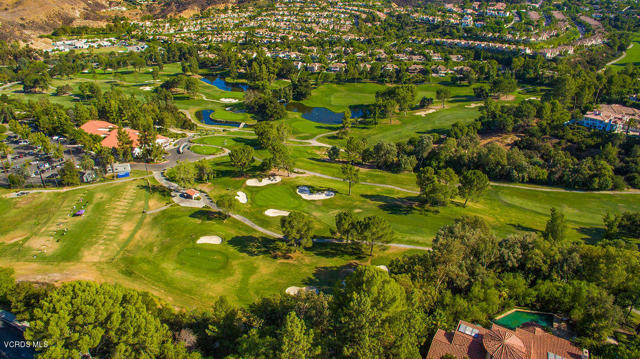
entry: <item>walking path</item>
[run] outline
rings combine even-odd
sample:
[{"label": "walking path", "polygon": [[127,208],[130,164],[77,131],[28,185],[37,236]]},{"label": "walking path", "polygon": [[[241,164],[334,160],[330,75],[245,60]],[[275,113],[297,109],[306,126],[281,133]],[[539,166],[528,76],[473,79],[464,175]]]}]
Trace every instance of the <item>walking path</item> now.
[{"label": "walking path", "polygon": [[127,179],[115,180],[106,182],[102,182],[84,185],[74,187],[70,187],[51,189],[41,189],[25,190],[17,192],[13,192],[4,196],[10,198],[14,198],[18,197],[18,193],[28,194],[31,193],[36,193],[59,192],[64,192],[83,189],[89,188],[106,185],[117,184],[126,182],[133,181],[149,177],[152,175],[145,175],[145,176],[126,178]]},{"label": "walking path", "polygon": [[18,84],[20,82],[11,82],[9,83],[8,83],[4,85],[0,86],[0,90],[3,90],[14,85]]},{"label": "walking path", "polygon": [[[274,238],[282,238],[283,235],[269,230],[260,226],[243,216],[229,212],[229,216],[241,222],[257,231]],[[179,185],[168,180],[161,171],[154,171],[153,174],[154,178],[162,185],[175,192],[183,192],[183,189]],[[382,245],[398,248],[426,250],[431,250],[431,248],[397,243],[376,243],[376,245]],[[214,210],[222,211],[206,193],[202,193],[202,198],[205,204]],[[343,242],[333,239],[313,239],[314,242],[319,243],[341,243]],[[149,213],[154,213],[167,208],[163,208],[157,210],[146,212]],[[177,204],[181,205],[183,204],[179,203]]]},{"label": "walking path", "polygon": [[331,131],[333,132],[329,132],[321,134],[320,134],[311,139],[307,140],[297,139],[290,139],[290,141],[302,142],[306,143],[302,146],[310,146],[325,147],[329,148],[332,147],[331,145],[319,142],[318,140],[319,138],[335,134],[339,131]]},{"label": "walking path", "polygon": [[627,55],[627,51],[631,49],[635,44],[633,41],[625,51],[624,51],[621,56],[607,63],[603,68],[599,70],[601,72],[605,70],[606,68],[607,67],[612,65],[618,62],[623,59]]},{"label": "walking path", "polygon": [[490,182],[491,186],[516,188],[535,191],[548,192],[564,192],[571,193],[594,194],[599,194],[634,195],[640,195],[640,190],[618,191],[588,191],[576,190],[557,188],[549,188],[533,187],[522,185],[502,183]]}]

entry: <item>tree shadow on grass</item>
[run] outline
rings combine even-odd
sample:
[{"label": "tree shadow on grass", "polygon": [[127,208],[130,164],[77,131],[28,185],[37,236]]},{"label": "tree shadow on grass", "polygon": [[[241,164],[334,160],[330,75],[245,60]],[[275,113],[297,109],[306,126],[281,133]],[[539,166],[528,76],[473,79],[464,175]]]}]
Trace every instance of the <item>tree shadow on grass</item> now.
[{"label": "tree shadow on grass", "polygon": [[605,229],[596,227],[577,227],[577,232],[586,236],[587,237],[582,239],[589,244],[595,244],[603,239],[605,234]]},{"label": "tree shadow on grass", "polygon": [[397,215],[406,215],[414,213],[416,209],[416,205],[418,202],[418,197],[395,198],[390,196],[382,195],[372,195],[364,194],[360,196],[372,202],[379,202],[378,208],[379,208],[390,214]]},{"label": "tree shadow on grass", "polygon": [[313,246],[307,249],[306,251],[314,255],[327,258],[335,258],[339,257],[352,258],[360,259],[365,257],[362,252],[361,248],[358,244],[340,243],[334,243],[330,242],[324,243],[318,242],[314,242]]},{"label": "tree shadow on grass", "polygon": [[201,209],[194,212],[189,215],[189,217],[203,221],[224,220],[227,218],[225,214],[219,211],[217,211]]},{"label": "tree shadow on grass", "polygon": [[519,224],[509,223],[507,225],[519,231],[527,232],[531,232],[536,233],[534,232],[539,232],[537,229]]},{"label": "tree shadow on grass", "polygon": [[138,189],[143,190],[150,194],[153,194],[157,193],[164,197],[171,198],[171,191],[167,188],[159,184],[153,184],[149,186],[146,184],[140,184],[139,186],[138,184]]},{"label": "tree shadow on grass", "polygon": [[316,267],[311,277],[304,279],[303,284],[316,287],[324,292],[331,292],[331,290],[335,284],[340,282],[355,271],[358,266],[354,261],[341,266],[336,266]]},{"label": "tree shadow on grass", "polygon": [[244,236],[236,236],[225,242],[240,252],[246,254],[250,256],[271,255],[275,252],[276,248],[275,247],[276,240],[271,238],[266,237]]}]

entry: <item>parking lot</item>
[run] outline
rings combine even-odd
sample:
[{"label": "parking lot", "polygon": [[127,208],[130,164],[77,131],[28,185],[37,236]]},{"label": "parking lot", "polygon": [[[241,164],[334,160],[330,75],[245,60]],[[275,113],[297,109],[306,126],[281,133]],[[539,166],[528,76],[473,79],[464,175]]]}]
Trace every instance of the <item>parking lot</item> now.
[{"label": "parking lot", "polygon": [[28,141],[18,139],[16,135],[10,134],[5,142],[12,148],[13,153],[9,155],[9,161],[6,166],[1,169],[0,183],[4,185],[8,184],[8,175],[25,167],[26,181],[26,187],[42,186],[43,180],[47,186],[52,185],[56,185],[59,177],[59,171],[66,159],[72,159],[79,164],[83,152],[80,147],[66,144],[64,139],[56,137],[52,139],[52,143],[60,143],[65,147],[64,154],[62,159],[53,159],[47,154],[39,152],[37,148],[29,144]]}]

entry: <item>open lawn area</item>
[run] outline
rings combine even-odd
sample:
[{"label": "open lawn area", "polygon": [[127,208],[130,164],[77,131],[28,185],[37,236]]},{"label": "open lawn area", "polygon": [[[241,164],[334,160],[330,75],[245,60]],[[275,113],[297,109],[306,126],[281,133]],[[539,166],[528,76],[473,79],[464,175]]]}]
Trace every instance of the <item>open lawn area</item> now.
[{"label": "open lawn area", "polygon": [[622,69],[628,65],[636,66],[640,66],[640,35],[636,35],[632,41],[632,47],[626,50],[626,54],[625,56],[609,66],[618,71]]},{"label": "open lawn area", "polygon": [[[218,296],[227,296],[233,303],[249,304],[259,297],[282,293],[287,287],[312,285],[329,290],[333,283],[343,275],[342,269],[355,261],[369,262],[369,258],[356,257],[340,253],[335,244],[318,244],[305,255],[295,255],[293,259],[273,259],[266,249],[273,243],[243,224],[232,219],[224,221],[221,216],[208,210],[182,208],[175,206],[153,214],[144,214],[143,210],[158,209],[171,202],[165,190],[152,179],[150,193],[145,179],[63,192],[35,193],[13,199],[0,197],[0,264],[15,267],[18,279],[55,282],[81,279],[117,282],[129,287],[149,291],[179,306],[207,306]],[[381,248],[371,263],[386,264],[394,257],[411,251]],[[196,243],[201,236],[221,236],[224,243],[217,245]],[[80,209],[86,210],[83,216],[72,216]]]},{"label": "open lawn area", "polygon": [[[521,231],[542,231],[548,219],[551,207],[556,207],[566,215],[569,225],[568,238],[574,240],[598,241],[603,235],[602,215],[608,212],[619,213],[626,210],[635,211],[640,210],[638,195],[617,195],[593,193],[545,192],[506,187],[492,187],[480,200],[469,203],[467,208],[463,208],[461,199],[449,206],[423,210],[417,205],[417,195],[392,189],[360,184],[353,186],[352,195],[348,197],[348,186],[346,182],[312,176],[284,177],[281,183],[260,187],[250,187],[245,185],[246,178],[236,178],[237,171],[223,158],[215,161],[215,168],[221,177],[213,181],[214,190],[210,193],[214,199],[225,193],[235,194],[239,189],[248,195],[248,204],[240,204],[238,212],[263,227],[279,232],[279,217],[267,217],[263,212],[268,209],[291,211],[301,211],[311,216],[315,224],[315,233],[319,236],[330,236],[330,231],[334,226],[334,217],[340,210],[351,209],[360,216],[377,215],[384,217],[390,222],[397,235],[393,242],[420,245],[430,245],[439,228],[450,223],[462,215],[476,215],[485,219],[500,237]],[[307,186],[316,191],[329,189],[338,193],[334,198],[317,201],[304,200],[296,192],[297,186]],[[378,171],[379,183],[400,185],[400,181],[409,181],[411,175],[403,174],[398,177]]]}]

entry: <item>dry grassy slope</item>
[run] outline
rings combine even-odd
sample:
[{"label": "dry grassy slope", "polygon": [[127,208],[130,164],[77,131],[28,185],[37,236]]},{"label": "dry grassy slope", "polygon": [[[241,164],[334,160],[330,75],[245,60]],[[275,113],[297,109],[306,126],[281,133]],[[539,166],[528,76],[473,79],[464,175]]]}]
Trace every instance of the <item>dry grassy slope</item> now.
[{"label": "dry grassy slope", "polygon": [[106,15],[100,12],[110,6],[117,5],[124,0],[0,0],[0,40],[23,40],[48,32],[61,25],[68,25],[79,22],[96,23],[105,19]]},{"label": "dry grassy slope", "polygon": [[162,0],[148,7],[147,11],[154,15],[163,17],[176,16],[188,17],[203,10],[215,7],[225,6],[236,3],[247,2],[240,0]]}]

